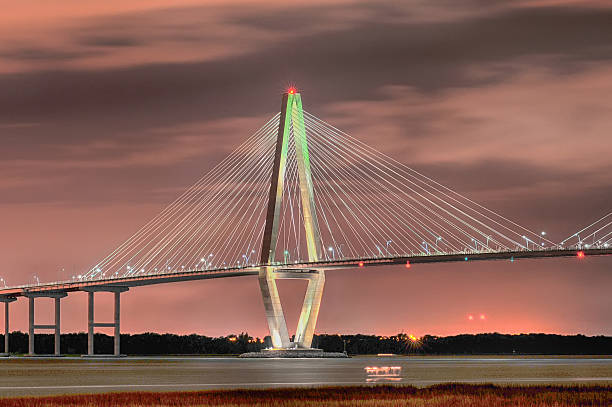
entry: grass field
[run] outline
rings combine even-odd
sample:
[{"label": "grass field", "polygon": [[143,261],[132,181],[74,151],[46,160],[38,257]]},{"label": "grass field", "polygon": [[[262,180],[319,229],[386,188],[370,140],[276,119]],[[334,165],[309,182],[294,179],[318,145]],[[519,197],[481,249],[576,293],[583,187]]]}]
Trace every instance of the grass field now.
[{"label": "grass field", "polygon": [[406,386],[365,386],[260,390],[239,390],[161,393],[143,392],[43,397],[15,398],[0,399],[0,407],[150,407],[170,406],[176,407],[224,406],[289,407],[303,406],[308,407],[347,407],[352,406],[369,407],[422,406],[448,406],[465,407],[469,406],[490,407],[505,406],[536,407],[553,406],[558,407],[581,406],[612,406],[612,386],[507,386],[447,384],[421,388]]}]

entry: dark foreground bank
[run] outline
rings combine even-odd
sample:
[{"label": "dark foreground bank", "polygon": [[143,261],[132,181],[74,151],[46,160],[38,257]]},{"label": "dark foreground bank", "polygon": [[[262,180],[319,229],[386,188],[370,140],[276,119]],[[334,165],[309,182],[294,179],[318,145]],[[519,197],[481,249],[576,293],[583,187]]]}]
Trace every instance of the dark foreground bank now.
[{"label": "dark foreground bank", "polygon": [[[365,335],[337,335],[321,334],[314,337],[313,346],[328,352],[342,352],[346,350],[349,355],[372,355],[388,353],[399,354],[455,355],[470,354],[525,354],[556,355],[612,355],[612,337],[599,336],[538,334],[536,333],[515,335],[494,333],[441,337],[428,335],[419,338],[404,334],[389,336]],[[209,337],[201,335],[185,335],[146,333],[142,334],[121,334],[121,353],[129,355],[205,355],[240,354],[248,352],[258,352],[272,345],[267,337],[263,339],[250,337],[247,333],[222,337]],[[61,334],[61,354],[87,354],[87,334],[83,333]],[[35,339],[35,347],[38,354],[53,354],[54,339],[52,334],[36,334]],[[28,335],[21,332],[10,333],[11,353],[28,353]],[[94,339],[96,353],[109,354],[113,352],[113,337],[102,334],[95,334]],[[0,347],[4,343],[0,334]]]},{"label": "dark foreground bank", "polygon": [[181,407],[208,406],[241,406],[245,405],[293,407],[298,406],[369,406],[481,406],[485,407],[506,406],[559,406],[608,406],[612,404],[612,386],[510,386],[446,384],[422,388],[407,386],[377,386],[333,387],[310,389],[241,390],[157,393],[140,392],[134,393],[116,393],[97,395],[59,396],[51,397],[0,399],[0,407],[50,407],[79,406],[122,407],[166,406]]}]

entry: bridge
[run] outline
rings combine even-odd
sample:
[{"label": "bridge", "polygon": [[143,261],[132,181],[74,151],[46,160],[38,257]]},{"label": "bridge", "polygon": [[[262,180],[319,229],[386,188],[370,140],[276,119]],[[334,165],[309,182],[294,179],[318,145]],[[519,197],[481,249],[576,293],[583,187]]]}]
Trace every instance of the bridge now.
[{"label": "bridge", "polygon": [[[0,301],[5,303],[5,355],[9,350],[9,304],[22,297],[29,300],[29,355],[35,355],[34,335],[37,330],[53,330],[55,334],[55,355],[60,355],[61,299],[76,291],[88,292],[88,356],[94,356],[93,334],[96,327],[114,327],[114,355],[120,356],[120,295],[137,286],[207,279],[257,275],[273,346],[277,349],[310,349],[320,306],[327,270],[397,265],[408,268],[425,263],[533,259],[611,255],[612,251],[612,212],[581,228],[560,242],[550,241],[544,232],[531,231],[369,146],[304,110],[300,93],[292,87],[283,96],[280,111],[216,166],[122,244],[88,269],[66,281],[31,284],[0,288]],[[276,284],[276,279],[306,279],[308,284],[294,340],[290,338]],[[114,292],[114,321],[97,323],[94,318],[94,295],[99,292]],[[35,325],[35,298],[54,298],[55,322],[49,325]]]}]

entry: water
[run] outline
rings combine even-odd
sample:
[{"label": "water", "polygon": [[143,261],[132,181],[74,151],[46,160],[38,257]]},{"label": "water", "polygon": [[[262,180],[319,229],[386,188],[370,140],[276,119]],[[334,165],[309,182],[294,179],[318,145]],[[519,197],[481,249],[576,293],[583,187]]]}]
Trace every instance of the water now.
[{"label": "water", "polygon": [[517,384],[612,384],[612,357],[477,357],[355,357],[348,359],[248,359],[192,357],[135,357],[118,359],[44,358],[20,358],[0,359],[0,396],[39,395],[78,393],[96,393],[114,391],[181,391],[211,389],[346,385],[377,383],[407,384],[422,386],[446,382]]}]

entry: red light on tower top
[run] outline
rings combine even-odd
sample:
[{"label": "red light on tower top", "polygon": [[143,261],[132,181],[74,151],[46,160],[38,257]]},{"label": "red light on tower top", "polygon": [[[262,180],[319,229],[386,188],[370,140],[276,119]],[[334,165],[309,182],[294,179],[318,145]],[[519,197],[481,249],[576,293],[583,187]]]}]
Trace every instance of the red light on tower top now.
[{"label": "red light on tower top", "polygon": [[579,259],[583,259],[585,257],[585,253],[583,251],[579,251],[577,252],[577,256]]},{"label": "red light on tower top", "polygon": [[292,87],[290,87],[287,92],[292,95],[296,93],[297,92],[296,88]]}]

